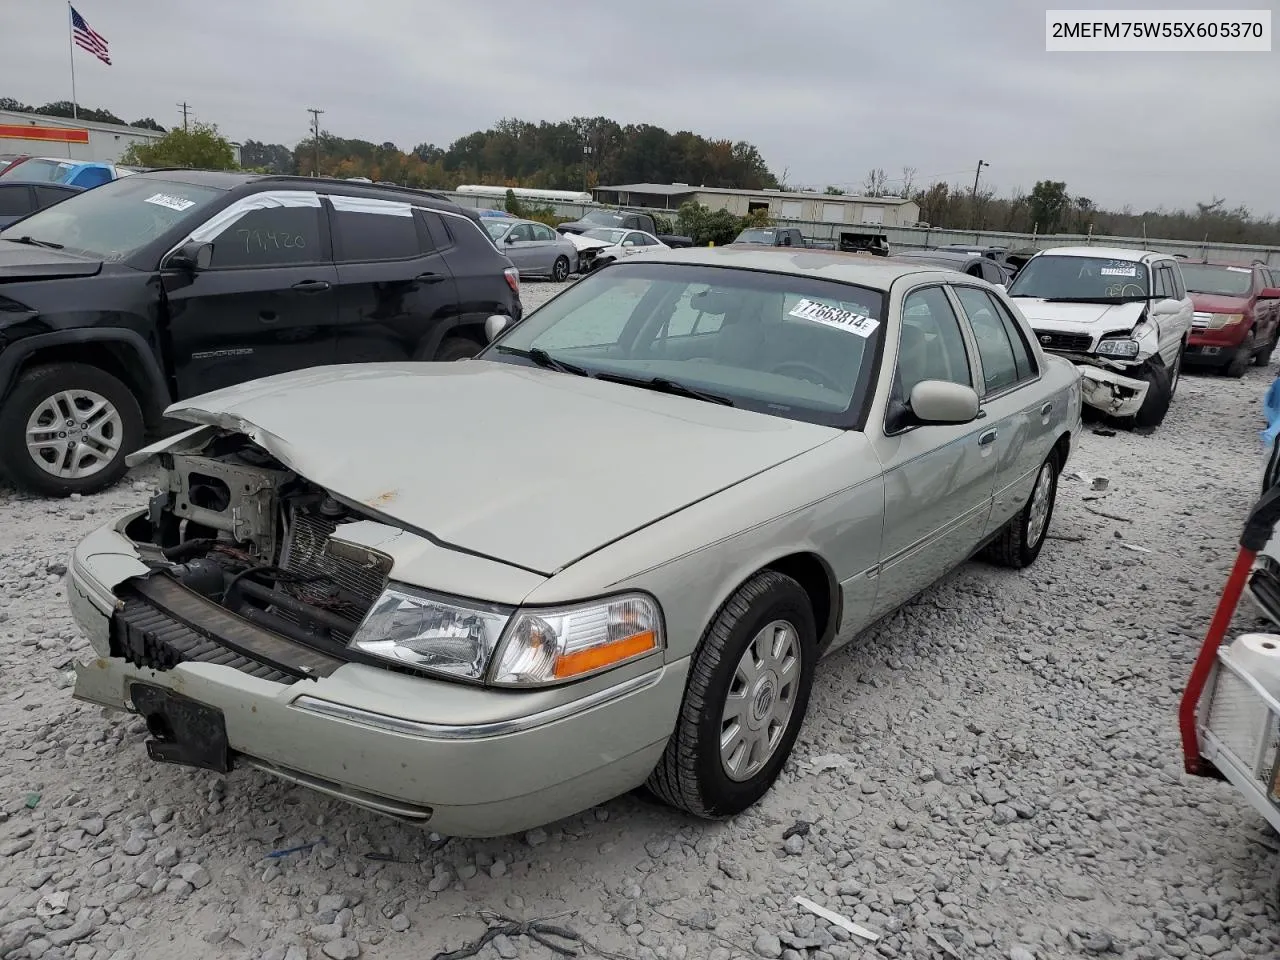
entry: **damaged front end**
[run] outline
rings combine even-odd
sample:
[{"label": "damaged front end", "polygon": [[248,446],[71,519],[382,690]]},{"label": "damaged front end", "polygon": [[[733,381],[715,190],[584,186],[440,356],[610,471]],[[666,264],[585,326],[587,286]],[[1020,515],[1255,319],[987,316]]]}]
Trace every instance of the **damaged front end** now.
[{"label": "damaged front end", "polygon": [[1082,387],[1082,399],[1084,403],[1114,417],[1125,417],[1135,415],[1142,406],[1149,388],[1148,382],[1090,363],[1077,362],[1076,366],[1081,375]]}]

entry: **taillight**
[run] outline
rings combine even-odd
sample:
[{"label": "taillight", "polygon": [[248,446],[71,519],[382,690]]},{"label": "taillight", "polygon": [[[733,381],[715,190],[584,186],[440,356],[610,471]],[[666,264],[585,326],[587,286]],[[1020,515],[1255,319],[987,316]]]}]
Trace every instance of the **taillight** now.
[{"label": "taillight", "polygon": [[519,272],[515,267],[504,268],[504,275],[508,284],[512,291],[518,295],[520,290],[519,281]]}]

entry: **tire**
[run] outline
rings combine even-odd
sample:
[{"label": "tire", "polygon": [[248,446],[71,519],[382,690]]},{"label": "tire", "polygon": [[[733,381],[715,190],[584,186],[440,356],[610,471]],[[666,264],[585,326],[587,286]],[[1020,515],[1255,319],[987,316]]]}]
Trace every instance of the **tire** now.
[{"label": "tire", "polygon": [[1170,401],[1175,396],[1181,377],[1181,370],[1183,362],[1183,352],[1186,346],[1185,341],[1180,347],[1169,376],[1170,383],[1169,388]]},{"label": "tire", "polygon": [[1244,343],[1238,348],[1236,353],[1226,367],[1227,376],[1238,379],[1243,377],[1248,367],[1251,363],[1256,349],[1255,338],[1255,331],[1250,330]]},{"label": "tire", "polygon": [[[139,401],[122,381],[95,366],[79,363],[56,363],[30,368],[22,374],[0,410],[0,463],[5,464],[10,479],[18,486],[41,495],[57,497],[98,492],[118,482],[127,470],[125,457],[141,445],[145,431]],[[28,448],[28,430],[49,443],[34,451]],[[63,418],[73,411],[92,418],[68,425]]]},{"label": "tire", "polygon": [[1060,466],[1056,451],[1048,457],[1037,474],[1033,489],[1022,509],[1009,521],[996,538],[984,548],[979,556],[992,563],[1014,569],[1023,569],[1036,561],[1047,537],[1055,504]]},{"label": "tire", "polygon": [[1268,366],[1270,362],[1278,340],[1280,340],[1280,330],[1279,329],[1254,357],[1253,361],[1255,365],[1262,367]]},{"label": "tire", "polygon": [[1157,353],[1148,362],[1142,375],[1148,384],[1148,389],[1141,406],[1137,413],[1128,417],[1120,418],[1118,422],[1127,429],[1156,427],[1163,422],[1172,401],[1169,372]]},{"label": "tire", "polygon": [[556,259],[553,265],[551,273],[551,279],[556,282],[563,282],[567,280],[570,273],[570,264],[567,257],[561,256]]},{"label": "tire", "polygon": [[467,337],[447,337],[436,351],[433,359],[437,361],[455,361],[472,358],[478,354],[483,348],[481,344]]},{"label": "tire", "polygon": [[[812,605],[804,589],[791,577],[765,570],[752,577],[720,608],[696,650],[675,729],[663,756],[645,784],[663,802],[701,818],[718,819],[732,816],[755,804],[773,784],[790,753],[806,713],[817,656],[817,636]],[[719,743],[726,727],[730,692],[741,687],[739,725],[748,740],[756,740],[759,752],[736,752],[740,764],[735,775],[730,774]],[[753,655],[766,649],[761,640],[774,636],[800,662],[787,666],[790,661],[745,684],[740,672],[750,649]],[[771,746],[757,741],[752,727],[763,714],[763,731],[774,725]]]}]

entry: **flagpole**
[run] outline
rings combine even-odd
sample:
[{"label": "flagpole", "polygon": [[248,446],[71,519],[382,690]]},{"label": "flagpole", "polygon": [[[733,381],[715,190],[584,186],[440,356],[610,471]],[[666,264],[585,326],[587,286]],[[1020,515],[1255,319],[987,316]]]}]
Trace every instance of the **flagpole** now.
[{"label": "flagpole", "polygon": [[78,119],[78,112],[75,81],[73,32],[71,12],[72,8],[70,0],[67,1],[67,18],[72,95],[73,119]]}]

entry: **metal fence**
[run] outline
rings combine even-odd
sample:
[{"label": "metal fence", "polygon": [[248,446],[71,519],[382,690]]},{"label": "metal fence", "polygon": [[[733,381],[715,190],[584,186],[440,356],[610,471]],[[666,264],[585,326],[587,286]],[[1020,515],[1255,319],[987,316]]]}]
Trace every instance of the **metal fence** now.
[{"label": "metal fence", "polygon": [[[821,241],[834,241],[840,232],[876,232],[885,234],[894,249],[925,249],[954,244],[1044,249],[1050,247],[1084,245],[1108,246],[1150,250],[1196,258],[1219,259],[1246,263],[1261,261],[1271,266],[1280,267],[1280,247],[1239,244],[1072,234],[1038,235],[988,231],[966,231],[943,229],[831,223],[808,221],[785,221],[787,225],[797,227],[806,238]],[[480,209],[502,209],[503,199],[442,192],[460,205]],[[541,204],[549,207],[559,216],[578,218],[595,207],[576,203],[551,202]],[[676,213],[672,210],[628,208],[667,218],[674,223]]]}]

